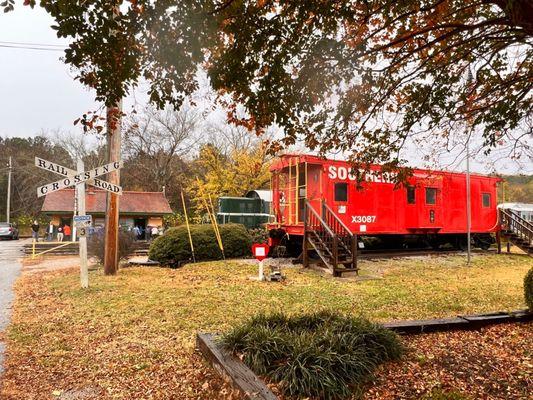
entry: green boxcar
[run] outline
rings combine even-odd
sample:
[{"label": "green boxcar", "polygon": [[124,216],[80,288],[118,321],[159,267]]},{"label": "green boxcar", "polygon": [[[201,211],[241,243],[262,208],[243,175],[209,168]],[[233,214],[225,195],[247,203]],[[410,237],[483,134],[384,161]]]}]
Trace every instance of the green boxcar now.
[{"label": "green boxcar", "polygon": [[250,229],[257,228],[270,221],[272,216],[269,214],[270,208],[270,203],[259,198],[237,197],[219,197],[217,219],[218,224],[235,223],[239,223]]}]

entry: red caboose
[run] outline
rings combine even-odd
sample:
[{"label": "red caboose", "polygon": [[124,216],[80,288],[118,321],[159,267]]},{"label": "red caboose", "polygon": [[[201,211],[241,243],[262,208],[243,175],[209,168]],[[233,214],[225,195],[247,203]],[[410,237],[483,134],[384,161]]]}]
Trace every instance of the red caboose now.
[{"label": "red caboose", "polygon": [[[338,239],[323,237],[323,241],[344,241],[347,253],[353,244],[342,237],[353,235],[379,237],[382,242],[404,247],[409,240],[419,239],[436,248],[447,243],[462,248],[466,245],[467,220],[466,213],[466,175],[461,173],[423,170],[414,170],[413,176],[409,178],[407,186],[395,187],[393,173],[382,173],[379,166],[371,167],[372,173],[365,175],[363,182],[358,185],[349,163],[307,155],[285,155],[272,165],[272,206],[276,221],[269,225],[270,235],[274,245],[282,236],[289,237],[289,247],[301,248],[307,226],[308,240],[303,241],[304,249],[308,241],[312,247],[327,247],[328,243],[320,243],[318,236],[330,233]],[[500,178],[471,174],[471,229],[474,245],[486,249],[493,241],[490,233],[498,231],[497,198],[497,184]],[[318,244],[314,246],[313,237]],[[315,228],[319,233],[312,233]]]}]

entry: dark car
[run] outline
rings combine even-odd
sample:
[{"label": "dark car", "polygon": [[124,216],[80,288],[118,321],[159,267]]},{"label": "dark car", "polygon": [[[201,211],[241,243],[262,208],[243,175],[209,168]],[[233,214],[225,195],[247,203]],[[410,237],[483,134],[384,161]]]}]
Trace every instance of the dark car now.
[{"label": "dark car", "polygon": [[19,232],[15,224],[11,223],[4,222],[0,222],[0,239],[7,239],[18,240],[19,238]]}]

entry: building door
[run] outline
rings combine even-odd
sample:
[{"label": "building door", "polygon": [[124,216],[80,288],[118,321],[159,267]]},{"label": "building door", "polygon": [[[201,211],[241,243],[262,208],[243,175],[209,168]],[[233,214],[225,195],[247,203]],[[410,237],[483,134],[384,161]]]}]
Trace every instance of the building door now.
[{"label": "building door", "polygon": [[142,240],[146,240],[147,236],[146,233],[146,229],[147,225],[146,224],[146,218],[135,218],[134,221],[134,226],[136,226],[139,228],[140,232],[138,239]]}]

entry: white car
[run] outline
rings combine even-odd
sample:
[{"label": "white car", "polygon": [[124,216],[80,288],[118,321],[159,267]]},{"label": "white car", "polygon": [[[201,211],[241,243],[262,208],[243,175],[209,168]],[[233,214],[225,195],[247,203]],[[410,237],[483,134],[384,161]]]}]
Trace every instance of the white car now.
[{"label": "white car", "polygon": [[15,224],[4,222],[0,222],[0,239],[5,239],[18,240],[19,238],[19,232]]}]

